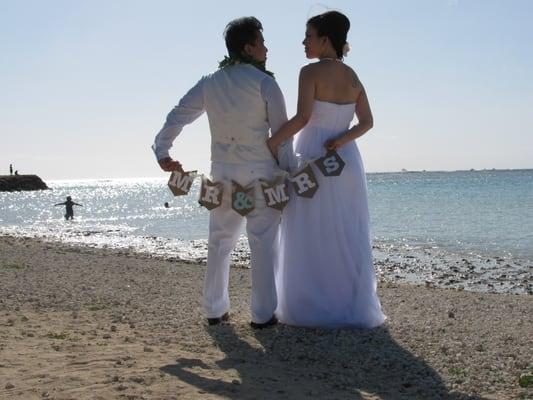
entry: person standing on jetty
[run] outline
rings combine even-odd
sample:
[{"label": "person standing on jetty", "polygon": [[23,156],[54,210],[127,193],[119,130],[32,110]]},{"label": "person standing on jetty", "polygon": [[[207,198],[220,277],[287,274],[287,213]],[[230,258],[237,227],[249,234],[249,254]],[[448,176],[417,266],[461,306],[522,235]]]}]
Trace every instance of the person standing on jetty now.
[{"label": "person standing on jetty", "polygon": [[13,175],[13,167],[11,163],[9,167],[10,175]]},{"label": "person standing on jetty", "polygon": [[76,203],[72,201],[71,196],[67,196],[66,201],[62,203],[60,203],[53,205],[56,206],[65,205],[66,207],[65,219],[67,220],[71,219],[71,221],[74,217],[73,207],[74,205],[79,206],[83,206],[80,204]]},{"label": "person standing on jetty", "polygon": [[[180,101],[178,105],[169,113],[162,129],[157,135],[152,147],[161,168],[165,171],[182,170],[181,164],[169,157],[169,151],[174,140],[185,126],[207,112],[211,134],[211,173],[213,181],[234,181],[245,187],[260,179],[271,180],[281,171],[266,144],[269,134],[279,129],[287,120],[284,98],[277,83],[265,68],[267,51],[262,33],[262,24],[255,17],[243,17],[232,21],[227,25],[224,34],[228,55],[219,65],[219,70],[202,78]],[[203,295],[203,304],[209,325],[214,325],[229,319],[230,303],[228,289],[230,253],[236,244],[245,217],[247,234],[251,252],[252,286],[251,313],[251,326],[256,330],[277,324],[274,312],[277,306],[274,271],[277,261],[280,212],[269,207],[255,187],[256,208],[244,217],[233,210],[231,204],[231,191],[225,190],[221,205],[210,212],[207,267]],[[293,167],[292,142],[288,141],[280,151],[280,165],[284,168]]]}]

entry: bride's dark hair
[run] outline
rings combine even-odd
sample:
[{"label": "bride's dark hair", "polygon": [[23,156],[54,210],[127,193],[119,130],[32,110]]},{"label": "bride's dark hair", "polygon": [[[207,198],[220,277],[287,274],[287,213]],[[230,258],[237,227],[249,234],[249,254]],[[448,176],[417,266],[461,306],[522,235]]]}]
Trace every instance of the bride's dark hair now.
[{"label": "bride's dark hair", "polygon": [[307,23],[315,28],[319,37],[327,36],[329,38],[338,58],[343,58],[343,50],[345,43],[346,45],[347,34],[350,27],[350,21],[345,15],[337,11],[329,11],[313,17],[308,20]]}]

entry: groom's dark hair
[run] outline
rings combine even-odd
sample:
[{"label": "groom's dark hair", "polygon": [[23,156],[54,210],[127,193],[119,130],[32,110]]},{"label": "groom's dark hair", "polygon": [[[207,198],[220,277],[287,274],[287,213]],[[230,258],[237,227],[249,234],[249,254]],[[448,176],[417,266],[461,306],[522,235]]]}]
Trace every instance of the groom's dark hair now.
[{"label": "groom's dark hair", "polygon": [[254,44],[257,37],[257,33],[263,30],[261,22],[254,17],[243,17],[230,21],[225,28],[224,35],[226,45],[229,57],[238,60],[243,58],[244,48],[246,44]]}]

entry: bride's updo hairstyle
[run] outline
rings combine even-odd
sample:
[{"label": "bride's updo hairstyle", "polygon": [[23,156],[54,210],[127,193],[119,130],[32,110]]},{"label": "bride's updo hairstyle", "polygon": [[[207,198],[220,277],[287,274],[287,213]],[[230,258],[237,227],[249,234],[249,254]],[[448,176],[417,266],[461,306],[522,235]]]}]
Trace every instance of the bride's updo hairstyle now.
[{"label": "bride's updo hairstyle", "polygon": [[254,45],[257,38],[257,33],[262,31],[263,29],[261,22],[254,17],[243,17],[231,21],[227,25],[224,32],[224,36],[228,54],[231,59],[238,60],[247,61],[249,57],[245,54],[244,49],[246,44]]},{"label": "bride's updo hairstyle", "polygon": [[345,15],[337,11],[329,11],[311,18],[306,22],[314,28],[315,28],[319,37],[327,36],[329,39],[339,59],[343,59],[343,49],[346,44],[347,34],[350,27],[350,21]]}]

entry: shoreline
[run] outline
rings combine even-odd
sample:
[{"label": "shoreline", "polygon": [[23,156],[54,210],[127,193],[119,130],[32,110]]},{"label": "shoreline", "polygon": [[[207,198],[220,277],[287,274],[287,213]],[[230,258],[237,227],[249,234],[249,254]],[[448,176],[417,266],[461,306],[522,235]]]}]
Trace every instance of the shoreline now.
[{"label": "shoreline", "polygon": [[[400,244],[374,240],[373,249],[374,265],[378,280],[384,282],[414,284],[440,288],[449,288],[484,293],[533,294],[533,261],[511,257],[505,257],[453,252],[430,244]],[[24,238],[66,246],[97,249],[104,251],[116,251],[122,254],[128,254],[157,259],[193,264],[205,265],[207,257],[207,239],[192,240],[173,239],[151,236],[120,235],[113,238],[105,231],[81,231],[59,236],[28,236],[27,232],[20,234],[16,234],[0,227],[0,238],[9,237]],[[250,257],[248,245],[245,238],[240,238],[231,256],[231,267],[249,268]]]},{"label": "shoreline", "polygon": [[525,399],[533,397],[533,389],[519,386],[520,375],[532,375],[531,355],[533,323],[530,317],[533,301],[532,296],[475,292],[382,282],[378,289],[387,321],[382,327],[370,331],[307,329],[281,325],[256,333],[249,326],[250,269],[232,268],[230,274],[231,322],[227,325],[208,327],[202,315],[200,300],[205,266],[165,260],[118,250],[76,247],[24,238],[0,236],[0,398],[29,399],[35,398],[76,399],[102,398],[221,399],[263,398],[288,399],[320,398],[387,399],[405,398],[484,399]]}]

